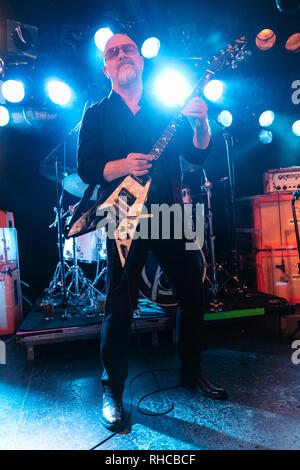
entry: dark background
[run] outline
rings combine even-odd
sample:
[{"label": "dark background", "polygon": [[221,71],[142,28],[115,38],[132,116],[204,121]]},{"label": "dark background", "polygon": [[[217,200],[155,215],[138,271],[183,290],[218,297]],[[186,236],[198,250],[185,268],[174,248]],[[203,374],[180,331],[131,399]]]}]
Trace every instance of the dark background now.
[{"label": "dark background", "polygon": [[[285,41],[292,33],[299,32],[300,22],[299,14],[288,15],[280,13],[272,0],[236,1],[161,1],[153,0],[113,2],[108,3],[88,0],[76,3],[69,1],[31,1],[21,2],[10,0],[1,4],[1,19],[7,18],[38,26],[39,30],[38,56],[33,69],[24,71],[28,81],[38,94],[38,81],[45,75],[58,73],[68,81],[77,94],[71,108],[55,109],[58,114],[57,118],[36,129],[27,125],[11,125],[0,129],[0,208],[13,211],[18,232],[21,278],[32,286],[23,292],[33,301],[48,284],[58,260],[55,229],[48,229],[54,218],[53,207],[56,201],[55,184],[40,174],[39,167],[42,161],[79,121],[87,98],[96,101],[106,95],[108,84],[101,71],[101,59],[97,59],[91,33],[93,29],[110,24],[114,28],[130,24],[130,34],[140,43],[149,35],[158,35],[161,41],[161,54],[157,59],[145,61],[145,85],[151,88],[152,78],[157,70],[169,60],[175,60],[195,75],[202,63],[178,59],[182,57],[209,57],[238,36],[247,35],[252,56],[235,71],[222,71],[219,76],[227,85],[222,104],[209,104],[209,111],[216,115],[224,107],[233,113],[232,133],[238,141],[232,151],[236,172],[236,196],[240,197],[263,193],[262,173],[269,168],[299,166],[300,139],[292,134],[291,125],[299,116],[300,105],[294,105],[291,100],[293,80],[300,80],[299,54],[289,53],[284,48]],[[228,175],[224,142],[220,129],[211,120],[214,148],[205,165],[206,172],[213,185],[213,201],[218,250],[223,250],[228,242],[224,234],[224,191],[219,179]],[[76,51],[70,52],[62,40],[61,32],[64,24],[73,24],[86,33],[84,41]],[[260,143],[258,117],[266,108],[275,111],[275,120],[272,126],[273,140],[270,145]],[[276,44],[270,51],[262,52],[255,47],[255,36],[262,28],[272,28],[277,34]],[[76,166],[76,135],[67,139],[68,165]],[[201,182],[201,172],[189,174],[186,178],[194,193],[198,193]],[[176,40],[176,30],[193,24],[190,39],[185,43]],[[67,194],[64,203],[65,208],[79,200]]]}]

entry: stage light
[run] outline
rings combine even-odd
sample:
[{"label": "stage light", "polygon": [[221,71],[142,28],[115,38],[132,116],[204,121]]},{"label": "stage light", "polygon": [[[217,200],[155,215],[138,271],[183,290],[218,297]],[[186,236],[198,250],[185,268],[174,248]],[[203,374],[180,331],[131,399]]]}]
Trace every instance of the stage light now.
[{"label": "stage light", "polygon": [[295,135],[300,137],[300,120],[298,120],[294,122],[292,126],[292,130],[294,134]]},{"label": "stage light", "polygon": [[220,112],[218,116],[218,122],[224,127],[230,127],[232,123],[233,118],[231,113],[227,110],[224,110]]},{"label": "stage light", "polygon": [[192,90],[191,86],[187,80],[182,73],[174,69],[167,69],[160,74],[156,80],[154,86],[155,93],[158,97],[165,105],[170,106],[182,105],[187,97],[191,94]]},{"label": "stage light", "polygon": [[69,86],[65,83],[61,81],[57,80],[52,80],[48,82],[47,87],[48,93],[50,100],[56,104],[61,105],[65,105],[70,101],[71,97],[71,90]]},{"label": "stage light", "polygon": [[204,89],[204,93],[205,97],[211,101],[215,101],[219,99],[222,96],[223,92],[223,84],[221,81],[217,80],[210,80],[212,81],[208,82]]},{"label": "stage light", "polygon": [[149,37],[151,38],[146,39],[143,44],[141,50],[142,55],[146,58],[154,58],[158,54],[160,47],[160,42],[158,38],[154,37]]},{"label": "stage light", "polygon": [[0,106],[0,126],[3,127],[7,125],[8,124],[10,119],[8,110],[4,106]]},{"label": "stage light", "polygon": [[105,27],[107,28],[101,28],[95,32],[94,39],[96,45],[99,50],[103,52],[106,44],[109,39],[113,36],[113,32],[109,29],[111,28]]},{"label": "stage light", "polygon": [[273,47],[276,41],[276,36],[273,30],[269,29],[264,29],[258,33],[255,40],[256,46],[261,50],[267,50]]},{"label": "stage light", "polygon": [[259,124],[263,127],[268,127],[273,123],[274,119],[274,112],[270,110],[267,110],[262,113],[259,118]]},{"label": "stage light", "polygon": [[14,80],[6,80],[2,85],[2,94],[6,101],[8,101],[13,103],[17,103],[23,100],[25,93],[24,86],[22,82]]},{"label": "stage light", "polygon": [[296,33],[292,35],[291,35],[286,42],[285,47],[288,51],[293,52],[299,52],[300,50],[300,33]]},{"label": "stage light", "polygon": [[260,131],[259,136],[260,139],[262,143],[267,144],[271,143],[273,138],[272,133],[271,131],[263,129],[263,130]]}]

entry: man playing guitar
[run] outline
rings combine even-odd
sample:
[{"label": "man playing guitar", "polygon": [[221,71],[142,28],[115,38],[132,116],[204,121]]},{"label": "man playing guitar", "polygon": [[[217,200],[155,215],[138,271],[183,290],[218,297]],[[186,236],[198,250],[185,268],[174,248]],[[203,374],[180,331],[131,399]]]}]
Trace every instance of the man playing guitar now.
[{"label": "man playing guitar", "polygon": [[[78,149],[78,172],[84,183],[99,184],[101,190],[112,192],[128,174],[138,178],[149,173],[152,177],[146,206],[153,204],[182,204],[180,155],[184,157],[191,163],[201,164],[209,153],[211,146],[206,103],[199,97],[192,98],[182,110],[183,122],[175,137],[165,150],[160,160],[156,162],[149,151],[170,120],[168,113],[160,108],[154,97],[143,89],[142,76],[144,62],[134,41],[126,35],[116,34],[107,42],[104,52],[104,62],[103,71],[112,84],[111,93],[99,103],[87,109],[81,127]],[[134,239],[124,268],[121,263],[114,239],[107,239],[107,295],[101,337],[101,355],[103,370],[101,379],[103,388],[102,421],[106,428],[114,431],[123,430],[125,420],[122,402],[122,396],[128,372],[128,356],[130,327],[138,296],[140,275],[148,253],[152,251],[168,279],[170,285],[174,291],[179,305],[177,317],[177,345],[180,361],[180,382],[182,386],[194,388],[209,398],[226,399],[225,390],[209,381],[203,373],[201,366],[201,334],[203,318],[202,259],[197,250],[186,250],[185,238],[175,238],[172,229],[170,238],[140,239]]]}]

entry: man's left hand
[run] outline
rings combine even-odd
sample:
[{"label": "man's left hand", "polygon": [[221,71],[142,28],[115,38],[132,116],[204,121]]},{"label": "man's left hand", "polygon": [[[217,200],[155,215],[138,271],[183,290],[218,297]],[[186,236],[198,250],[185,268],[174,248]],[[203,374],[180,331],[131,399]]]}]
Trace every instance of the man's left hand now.
[{"label": "man's left hand", "polygon": [[195,126],[198,127],[203,127],[207,122],[207,104],[202,99],[198,97],[194,97],[188,102],[181,112],[184,115],[195,119]]}]

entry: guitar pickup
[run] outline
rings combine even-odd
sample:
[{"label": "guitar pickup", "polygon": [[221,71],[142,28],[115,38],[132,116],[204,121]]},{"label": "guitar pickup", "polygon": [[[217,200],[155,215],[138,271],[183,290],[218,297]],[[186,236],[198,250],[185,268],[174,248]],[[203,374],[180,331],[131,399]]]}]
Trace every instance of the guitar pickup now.
[{"label": "guitar pickup", "polygon": [[132,178],[141,185],[144,186],[146,185],[149,179],[149,177],[147,176],[143,176],[145,177],[141,176],[140,177],[133,175],[131,175]]},{"label": "guitar pickup", "polygon": [[118,195],[119,198],[126,198],[127,200],[127,204],[130,206],[132,206],[135,202],[137,198],[129,191],[125,188],[123,187],[120,191]]}]

